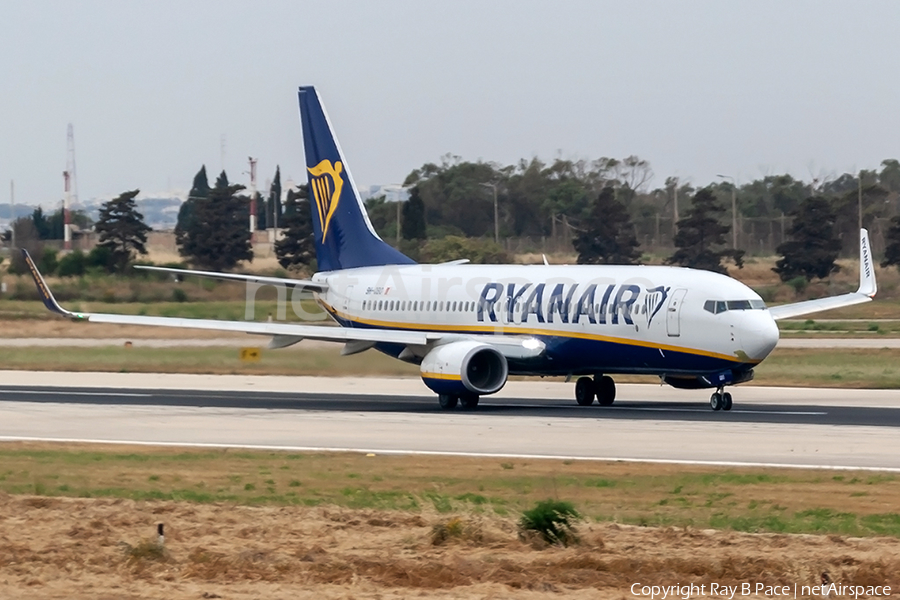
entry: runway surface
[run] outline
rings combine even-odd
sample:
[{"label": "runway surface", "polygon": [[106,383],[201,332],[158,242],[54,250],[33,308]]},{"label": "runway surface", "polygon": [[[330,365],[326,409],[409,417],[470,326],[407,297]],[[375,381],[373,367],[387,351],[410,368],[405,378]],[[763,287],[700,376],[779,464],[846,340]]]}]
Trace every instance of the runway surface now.
[{"label": "runway surface", "polygon": [[825,390],[802,388],[735,387],[735,409],[727,413],[711,411],[705,401],[709,392],[688,392],[650,385],[619,385],[619,398],[614,407],[578,407],[571,398],[572,383],[513,381],[497,397],[485,397],[476,411],[442,411],[417,379],[357,379],[73,373],[36,373],[0,371],[0,439],[31,439],[391,452],[529,456],[733,464],[890,469],[900,469],[900,392],[889,390]]},{"label": "runway surface", "polygon": [[[612,407],[580,407],[570,400],[546,400],[530,398],[484,397],[475,411],[456,409],[456,413],[469,412],[481,415],[604,420],[649,420],[718,423],[771,423],[900,427],[900,412],[897,408],[775,404],[738,404],[731,412],[712,411],[706,401],[680,401],[620,400]],[[279,392],[239,392],[187,390],[169,390],[158,392],[136,388],[111,391],[103,388],[86,388],[20,387],[0,387],[0,400],[7,402],[56,403],[115,406],[140,406],[345,412],[372,413],[449,414],[438,406],[434,396],[375,396],[362,394]]]}]

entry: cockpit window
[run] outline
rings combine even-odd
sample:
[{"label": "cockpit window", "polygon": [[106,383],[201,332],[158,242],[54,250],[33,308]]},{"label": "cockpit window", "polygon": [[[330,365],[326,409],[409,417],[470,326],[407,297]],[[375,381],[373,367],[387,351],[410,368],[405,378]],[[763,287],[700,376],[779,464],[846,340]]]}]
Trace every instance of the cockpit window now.
[{"label": "cockpit window", "polygon": [[704,304],[704,309],[710,313],[717,314],[733,310],[765,310],[766,306],[763,300],[741,300],[721,301],[707,300]]},{"label": "cockpit window", "polygon": [[747,310],[751,309],[749,300],[739,300],[737,301],[727,301],[727,310]]}]

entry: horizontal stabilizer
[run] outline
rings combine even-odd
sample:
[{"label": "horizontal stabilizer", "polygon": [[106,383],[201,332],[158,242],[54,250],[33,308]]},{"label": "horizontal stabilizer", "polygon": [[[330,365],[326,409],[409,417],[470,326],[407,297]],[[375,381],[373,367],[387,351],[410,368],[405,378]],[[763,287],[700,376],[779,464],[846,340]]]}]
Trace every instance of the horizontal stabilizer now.
[{"label": "horizontal stabilizer", "polygon": [[240,281],[262,285],[268,285],[294,287],[306,289],[313,291],[323,291],[327,290],[327,285],[309,280],[300,280],[296,279],[225,273],[152,266],[135,265],[135,269],[168,273],[178,276],[191,276],[230,281]]}]

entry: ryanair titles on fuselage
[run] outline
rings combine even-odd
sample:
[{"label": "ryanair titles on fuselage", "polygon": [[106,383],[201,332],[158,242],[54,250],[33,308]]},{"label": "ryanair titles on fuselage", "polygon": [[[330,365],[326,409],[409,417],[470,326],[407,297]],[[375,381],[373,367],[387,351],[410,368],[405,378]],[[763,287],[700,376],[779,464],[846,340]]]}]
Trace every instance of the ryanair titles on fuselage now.
[{"label": "ryanair titles on fuselage", "polygon": [[[482,287],[476,309],[476,317],[479,322],[527,322],[532,315],[538,323],[578,323],[583,321],[593,324],[623,324],[634,325],[634,314],[646,314],[648,326],[653,318],[665,304],[670,287],[642,288],[635,284],[585,284],[507,283],[491,282]],[[641,303],[637,304],[642,292],[646,292]]]}]

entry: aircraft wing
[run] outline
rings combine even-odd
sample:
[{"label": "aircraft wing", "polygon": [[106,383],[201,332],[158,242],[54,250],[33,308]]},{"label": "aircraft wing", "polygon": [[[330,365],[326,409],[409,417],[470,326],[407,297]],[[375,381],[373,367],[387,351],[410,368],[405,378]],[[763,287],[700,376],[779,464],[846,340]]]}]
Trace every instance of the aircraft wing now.
[{"label": "aircraft wing", "polygon": [[315,291],[323,291],[327,290],[327,285],[309,280],[300,280],[296,279],[271,277],[214,272],[141,265],[135,265],[135,269],[169,273],[178,276],[183,276],[187,275],[221,280],[242,281],[264,285],[281,285],[291,287],[298,287]]},{"label": "aircraft wing", "polygon": [[871,301],[877,291],[876,279],[867,230],[860,229],[860,276],[859,287],[856,292],[830,297],[777,306],[768,308],[771,315],[775,320],[785,319],[822,311],[849,306]]},{"label": "aircraft wing", "polygon": [[[67,318],[97,323],[183,328],[235,332],[271,336],[270,348],[283,348],[307,339],[345,343],[344,354],[351,354],[370,348],[376,343],[389,343],[407,346],[424,346],[437,342],[445,343],[462,339],[477,339],[495,347],[508,358],[530,358],[542,355],[546,346],[535,338],[512,336],[482,336],[443,332],[417,331],[398,329],[368,329],[267,322],[233,321],[95,313],[77,313],[65,309],[56,300],[28,252],[22,249],[25,260],[43,302],[48,309]],[[325,289],[320,283],[318,289]]]},{"label": "aircraft wing", "polygon": [[27,265],[45,305],[50,310],[71,319],[100,323],[153,326],[239,332],[272,336],[279,339],[279,347],[290,344],[283,343],[286,339],[295,343],[303,339],[312,339],[339,342],[385,342],[409,345],[424,345],[430,340],[442,337],[438,333],[397,330],[358,329],[324,326],[316,326],[266,322],[246,322],[112,314],[94,313],[77,313],[66,310],[57,302],[28,252],[22,250]]}]

